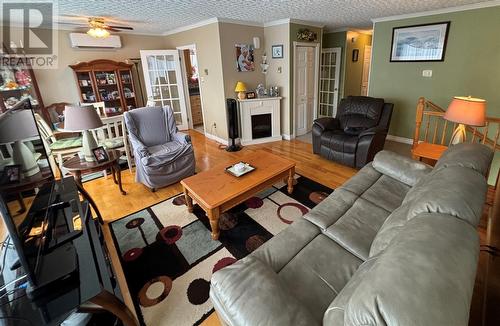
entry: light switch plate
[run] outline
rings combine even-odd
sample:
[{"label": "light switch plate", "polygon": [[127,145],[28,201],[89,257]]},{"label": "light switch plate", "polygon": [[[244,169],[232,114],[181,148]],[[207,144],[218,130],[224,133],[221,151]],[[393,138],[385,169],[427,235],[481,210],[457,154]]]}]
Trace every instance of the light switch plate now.
[{"label": "light switch plate", "polygon": [[422,72],[422,76],[425,77],[432,77],[432,70],[423,70]]}]

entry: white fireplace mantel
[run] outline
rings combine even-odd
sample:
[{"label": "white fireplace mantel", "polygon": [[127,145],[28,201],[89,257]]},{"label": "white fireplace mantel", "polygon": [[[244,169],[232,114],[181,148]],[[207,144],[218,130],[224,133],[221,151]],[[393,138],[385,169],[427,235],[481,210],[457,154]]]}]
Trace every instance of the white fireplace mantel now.
[{"label": "white fireplace mantel", "polygon": [[[268,142],[277,141],[282,139],[280,125],[281,118],[280,115],[280,103],[281,97],[264,97],[266,98],[261,98],[238,100],[239,104],[239,111],[241,131],[241,141],[242,145],[248,145]],[[252,138],[252,126],[251,117],[254,115],[260,115],[262,114],[271,114],[271,136],[263,138]]]}]

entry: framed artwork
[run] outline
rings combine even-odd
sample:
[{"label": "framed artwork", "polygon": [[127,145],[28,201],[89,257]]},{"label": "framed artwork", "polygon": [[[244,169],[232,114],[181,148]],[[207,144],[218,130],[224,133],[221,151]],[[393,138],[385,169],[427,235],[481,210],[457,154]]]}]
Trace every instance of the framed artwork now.
[{"label": "framed artwork", "polygon": [[254,49],[253,45],[243,44],[236,44],[236,63],[237,71],[240,72],[255,71],[254,56]]},{"label": "framed artwork", "polygon": [[21,165],[8,165],[4,167],[4,174],[2,178],[4,184],[5,183],[9,183],[7,184],[15,183],[19,183],[21,179]]},{"label": "framed artwork", "polygon": [[352,54],[352,62],[357,62],[359,57],[359,49],[353,49]]},{"label": "framed artwork", "polygon": [[246,95],[247,99],[252,99],[256,98],[256,93],[252,91],[253,92],[247,92]]},{"label": "framed artwork", "polygon": [[390,62],[414,62],[437,61],[444,61],[444,58],[450,22],[443,22],[430,24],[401,27],[395,27],[393,30]]},{"label": "framed artwork", "polygon": [[102,163],[108,161],[109,159],[109,157],[104,147],[100,146],[101,147],[94,148],[92,151],[95,158],[98,163]]},{"label": "framed artwork", "polygon": [[272,45],[272,58],[283,58],[283,46],[282,44],[280,45]]}]

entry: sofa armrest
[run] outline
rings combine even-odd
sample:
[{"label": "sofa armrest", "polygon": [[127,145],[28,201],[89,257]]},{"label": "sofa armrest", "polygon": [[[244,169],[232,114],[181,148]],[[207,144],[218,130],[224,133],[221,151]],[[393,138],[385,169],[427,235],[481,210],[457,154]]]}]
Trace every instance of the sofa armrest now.
[{"label": "sofa armrest", "polygon": [[324,117],[322,118],[321,118],[314,120],[313,125],[316,125],[320,127],[323,131],[330,130],[338,129],[339,127],[339,121],[335,118],[328,117]]},{"label": "sofa armrest", "polygon": [[281,282],[277,274],[269,267],[256,258],[249,256],[231,265],[224,268],[213,274],[211,282],[210,296],[219,317],[227,324],[232,326],[244,325],[318,325],[322,322],[315,319],[310,312],[293,297]]},{"label": "sofa armrest", "polygon": [[412,187],[424,176],[428,174],[432,169],[429,165],[395,153],[393,152],[384,150],[378,153],[373,160],[373,168],[379,172],[395,179]]}]

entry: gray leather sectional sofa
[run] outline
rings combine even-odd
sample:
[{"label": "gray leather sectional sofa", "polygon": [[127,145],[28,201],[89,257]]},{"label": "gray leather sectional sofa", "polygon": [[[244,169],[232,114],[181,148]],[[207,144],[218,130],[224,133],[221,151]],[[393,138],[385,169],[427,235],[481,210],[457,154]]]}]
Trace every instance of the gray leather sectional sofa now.
[{"label": "gray leather sectional sofa", "polygon": [[231,325],[467,325],[479,251],[479,240],[476,228],[482,212],[487,186],[485,178],[493,156],[490,148],[477,144],[459,144],[447,150],[434,168],[391,152],[383,151],[376,155],[375,159],[298,221],[277,235],[244,259],[215,273],[212,278],[210,296],[222,321]]}]

